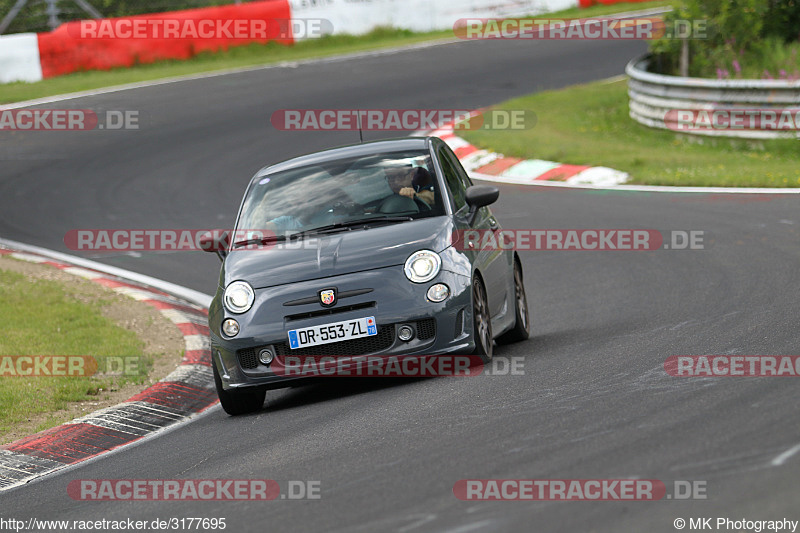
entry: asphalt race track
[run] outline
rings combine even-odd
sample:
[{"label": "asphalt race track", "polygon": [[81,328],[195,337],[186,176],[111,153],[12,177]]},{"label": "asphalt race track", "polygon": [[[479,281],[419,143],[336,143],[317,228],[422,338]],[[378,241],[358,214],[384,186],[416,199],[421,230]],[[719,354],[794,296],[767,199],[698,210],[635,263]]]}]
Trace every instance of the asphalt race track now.
[{"label": "asphalt race track", "polygon": [[[524,357],[524,375],[380,381],[337,381],[269,393],[263,412],[233,419],[217,408],[189,424],[132,447],[0,495],[2,516],[79,520],[226,517],[229,531],[542,531],[674,531],[675,518],[799,519],[797,481],[800,476],[800,453],[786,453],[800,444],[797,378],[683,378],[666,375],[663,365],[669,355],[797,355],[800,290],[800,200],[795,196],[607,192],[501,185],[501,198],[493,210],[506,228],[632,228],[705,231],[705,250],[521,252],[534,324],[531,341],[497,348],[495,357]],[[619,75],[628,59],[646,50],[641,42],[489,42],[458,43],[392,54],[271,69],[157,86],[62,102],[46,107],[139,110],[139,131],[0,133],[0,236],[62,251],[67,230],[93,228],[229,228],[248,180],[260,166],[309,151],[357,141],[356,133],[281,132],[270,127],[270,113],[281,108],[475,108],[534,91]],[[253,502],[84,502],[71,500],[65,487],[72,479],[275,479],[284,491],[289,480],[320,481],[320,500]],[[660,479],[672,490],[674,480],[705,482],[707,500],[640,502],[463,502],[452,494],[458,479],[499,479]],[[215,256],[198,252],[100,256],[99,261],[213,293],[219,264]]]}]

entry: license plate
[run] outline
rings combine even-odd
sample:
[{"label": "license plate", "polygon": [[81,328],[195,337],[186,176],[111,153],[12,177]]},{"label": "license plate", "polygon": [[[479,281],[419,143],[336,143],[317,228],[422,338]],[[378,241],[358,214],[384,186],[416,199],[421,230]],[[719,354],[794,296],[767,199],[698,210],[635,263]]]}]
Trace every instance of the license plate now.
[{"label": "license plate", "polygon": [[377,335],[377,327],[374,317],[363,318],[327,324],[288,331],[288,335],[291,349],[295,349],[331,343],[352,339]]}]

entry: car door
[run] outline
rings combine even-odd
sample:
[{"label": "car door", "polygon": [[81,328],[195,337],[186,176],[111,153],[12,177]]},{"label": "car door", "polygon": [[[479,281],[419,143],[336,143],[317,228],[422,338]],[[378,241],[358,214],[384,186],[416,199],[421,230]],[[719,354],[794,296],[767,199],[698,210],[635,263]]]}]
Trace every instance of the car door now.
[{"label": "car door", "polygon": [[[486,232],[491,232],[496,240],[500,237],[499,233],[501,228],[488,206],[480,208],[474,221],[470,226],[468,218],[469,208],[466,203],[466,189],[473,184],[455,155],[446,144],[442,143],[437,150],[437,157],[442,168],[447,186],[454,203],[456,223],[460,230],[478,230],[482,236]],[[496,247],[481,249],[480,243],[476,243],[471,259],[476,268],[481,272],[486,288],[490,313],[493,318],[502,313],[506,308],[510,264],[507,258],[509,253]]]}]

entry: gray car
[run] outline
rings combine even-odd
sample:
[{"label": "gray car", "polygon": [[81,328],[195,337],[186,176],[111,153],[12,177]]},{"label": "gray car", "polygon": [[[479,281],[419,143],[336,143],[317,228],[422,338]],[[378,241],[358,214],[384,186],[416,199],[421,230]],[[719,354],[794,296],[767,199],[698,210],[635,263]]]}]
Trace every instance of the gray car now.
[{"label": "gray car", "polygon": [[493,341],[510,342],[528,339],[530,325],[521,264],[514,250],[482,249],[463,235],[501,230],[488,206],[497,200],[500,190],[490,185],[473,185],[453,151],[437,137],[372,142],[318,152],[266,167],[256,174],[246,190],[234,230],[223,250],[216,250],[223,260],[218,289],[208,312],[215,383],[223,409],[232,416],[261,409],[267,390],[295,385],[303,378],[276,371],[289,356],[338,357],[473,354],[488,362],[493,355]]}]

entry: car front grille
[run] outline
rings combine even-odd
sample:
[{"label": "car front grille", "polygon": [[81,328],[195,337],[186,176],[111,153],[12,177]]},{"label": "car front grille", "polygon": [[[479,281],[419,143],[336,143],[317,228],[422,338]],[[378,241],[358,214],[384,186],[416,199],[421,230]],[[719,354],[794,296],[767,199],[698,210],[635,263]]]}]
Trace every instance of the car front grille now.
[{"label": "car front grille", "polygon": [[436,321],[434,318],[422,319],[424,320],[417,321],[416,325],[417,335],[418,339],[423,340],[428,340],[436,336]]},{"label": "car front grille", "polygon": [[[287,342],[274,345],[277,357],[290,355],[295,356],[353,356],[369,354],[382,351],[391,347],[395,339],[395,325],[390,325],[378,326],[377,335],[327,344],[292,350]],[[257,354],[262,346],[237,350],[237,356],[242,369],[254,369],[259,365]]]},{"label": "car front grille", "polygon": [[275,346],[278,356],[290,355],[295,356],[333,356],[364,355],[385,350],[393,345],[395,337],[395,325],[390,325],[378,326],[377,335],[327,344],[292,350],[288,343],[282,343]]},{"label": "car front grille", "polygon": [[324,309],[317,310],[285,316],[286,322],[291,321],[314,318],[322,316],[325,316],[372,308],[376,307],[376,302],[372,301],[355,304]]},{"label": "car front grille", "polygon": [[458,311],[456,318],[455,325],[454,338],[459,337],[464,331],[464,308]]},{"label": "car front grille", "polygon": [[258,367],[258,362],[256,354],[259,348],[246,348],[238,351],[237,354],[239,361],[240,366],[244,369],[252,369]]},{"label": "car front grille", "polygon": [[[359,356],[383,351],[391,347],[395,340],[395,324],[378,326],[377,335],[292,350],[287,342],[274,345],[276,355],[280,357],[287,356]],[[237,351],[237,356],[242,369],[254,369],[258,367],[259,363],[257,355],[262,346],[246,348]],[[432,339],[436,336],[436,321],[433,317],[416,321],[417,339],[424,341]]]}]

